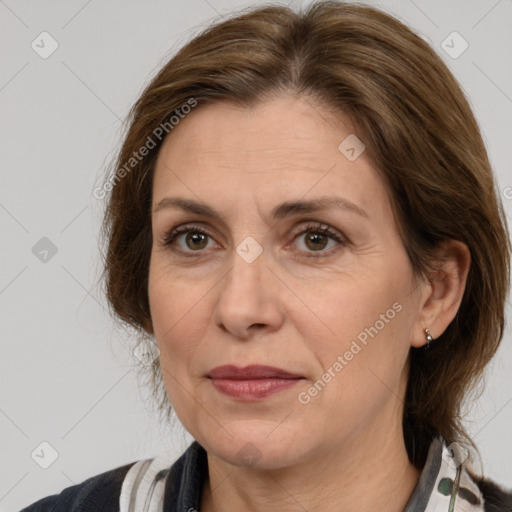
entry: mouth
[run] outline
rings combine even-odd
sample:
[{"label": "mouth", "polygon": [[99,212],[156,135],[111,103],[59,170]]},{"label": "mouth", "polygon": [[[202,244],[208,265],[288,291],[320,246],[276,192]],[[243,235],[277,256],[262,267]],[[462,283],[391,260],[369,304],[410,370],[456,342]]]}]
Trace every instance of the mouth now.
[{"label": "mouth", "polygon": [[258,365],[252,365],[240,368],[230,364],[214,368],[207,376],[211,381],[216,390],[223,394],[240,401],[257,401],[295,386],[301,380],[305,377],[288,372],[283,369],[275,367]]}]

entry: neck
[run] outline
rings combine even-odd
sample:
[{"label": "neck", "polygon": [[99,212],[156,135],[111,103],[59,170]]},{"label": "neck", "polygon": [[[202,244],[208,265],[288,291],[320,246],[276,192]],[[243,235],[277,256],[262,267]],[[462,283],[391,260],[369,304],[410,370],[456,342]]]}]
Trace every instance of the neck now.
[{"label": "neck", "polygon": [[377,428],[365,433],[357,432],[348,440],[344,440],[342,446],[316,451],[314,457],[298,465],[274,470],[260,470],[232,465],[208,453],[209,477],[203,489],[201,512],[218,512],[226,510],[243,510],[249,512],[290,512],[300,510],[311,510],[355,512],[368,512],[378,510],[382,512],[402,512],[418,481],[421,472],[409,462],[401,428],[394,429],[393,434],[385,433]]}]

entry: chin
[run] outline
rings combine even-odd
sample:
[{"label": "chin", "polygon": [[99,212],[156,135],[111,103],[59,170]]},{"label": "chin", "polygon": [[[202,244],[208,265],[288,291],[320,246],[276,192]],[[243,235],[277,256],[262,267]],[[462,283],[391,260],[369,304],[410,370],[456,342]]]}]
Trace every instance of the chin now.
[{"label": "chin", "polygon": [[290,427],[286,428],[273,422],[254,420],[245,420],[225,427],[230,432],[231,436],[224,431],[217,436],[208,435],[202,436],[194,436],[197,440],[210,454],[238,467],[245,467],[266,470],[277,469],[296,464],[305,450],[307,439],[311,444],[311,436],[301,435]]}]

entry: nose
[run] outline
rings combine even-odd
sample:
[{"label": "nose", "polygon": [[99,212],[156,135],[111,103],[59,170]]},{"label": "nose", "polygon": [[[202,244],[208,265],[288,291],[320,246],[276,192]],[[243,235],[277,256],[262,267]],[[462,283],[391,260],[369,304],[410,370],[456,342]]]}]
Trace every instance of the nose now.
[{"label": "nose", "polygon": [[283,293],[282,287],[269,267],[268,262],[264,252],[252,262],[247,261],[234,251],[232,259],[233,263],[231,268],[222,280],[217,289],[218,294],[213,313],[213,320],[218,327],[241,340],[248,340],[257,333],[278,331],[284,320],[284,311],[280,301]]}]

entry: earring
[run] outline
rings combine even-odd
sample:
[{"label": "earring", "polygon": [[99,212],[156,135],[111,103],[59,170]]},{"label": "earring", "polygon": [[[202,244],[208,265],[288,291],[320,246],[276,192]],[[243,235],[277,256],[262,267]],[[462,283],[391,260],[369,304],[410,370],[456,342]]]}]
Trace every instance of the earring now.
[{"label": "earring", "polygon": [[426,334],[427,343],[424,347],[425,350],[428,350],[430,347],[433,340],[433,338],[429,330],[430,329],[425,329],[425,336]]}]

